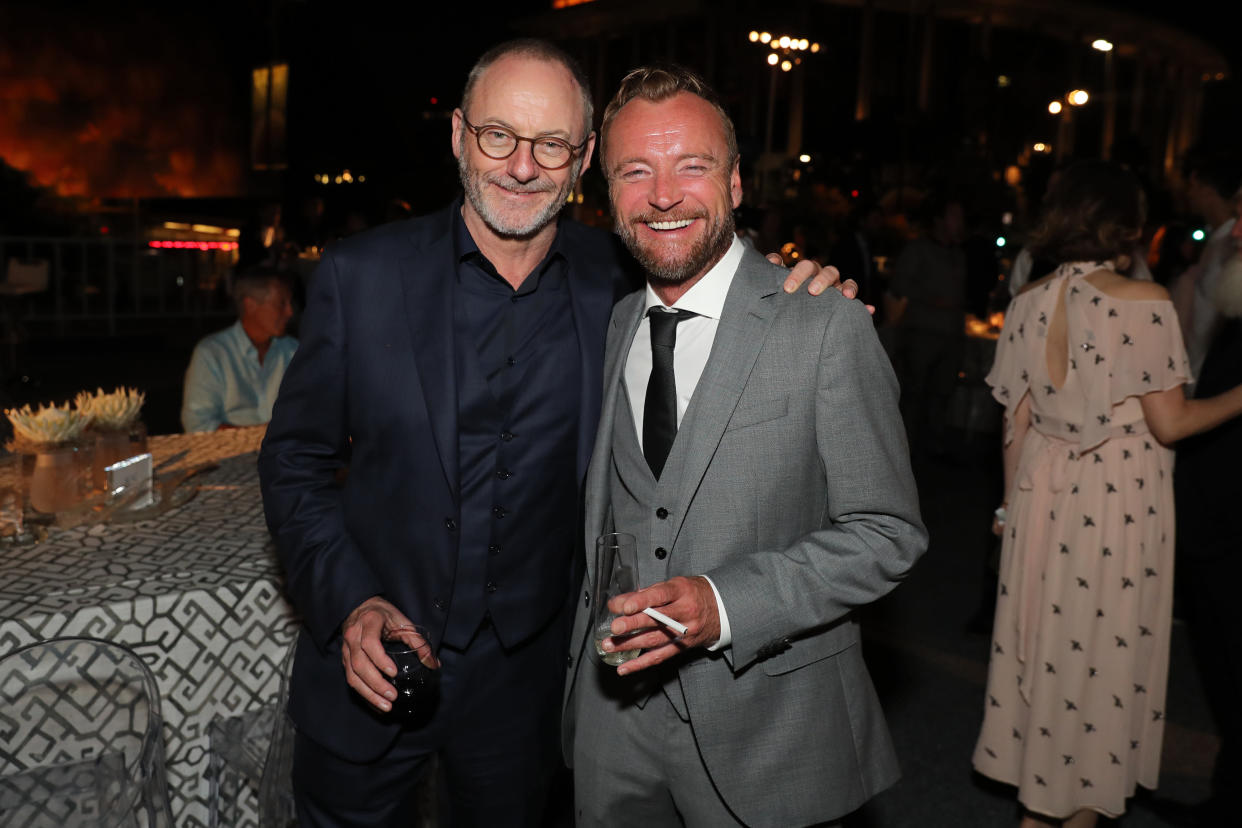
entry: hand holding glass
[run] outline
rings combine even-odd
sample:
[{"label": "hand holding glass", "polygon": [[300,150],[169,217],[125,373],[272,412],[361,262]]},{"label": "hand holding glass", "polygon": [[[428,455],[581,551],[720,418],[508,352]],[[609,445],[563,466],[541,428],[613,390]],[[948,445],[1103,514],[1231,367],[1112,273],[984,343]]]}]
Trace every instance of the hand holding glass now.
[{"label": "hand holding glass", "polygon": [[617,614],[610,612],[607,605],[612,597],[637,590],[637,561],[636,540],[633,535],[621,533],[610,533],[598,537],[596,544],[594,581],[592,590],[594,639],[597,652],[605,664],[615,667],[640,655],[640,649],[605,651],[601,645],[604,640],[612,636],[611,625]]},{"label": "hand holding glass", "polygon": [[392,704],[392,715],[404,721],[411,722],[423,718],[438,701],[439,664],[425,629],[416,625],[401,627],[386,631],[383,642],[386,653],[396,666],[397,674],[391,680],[397,692],[397,698]]}]

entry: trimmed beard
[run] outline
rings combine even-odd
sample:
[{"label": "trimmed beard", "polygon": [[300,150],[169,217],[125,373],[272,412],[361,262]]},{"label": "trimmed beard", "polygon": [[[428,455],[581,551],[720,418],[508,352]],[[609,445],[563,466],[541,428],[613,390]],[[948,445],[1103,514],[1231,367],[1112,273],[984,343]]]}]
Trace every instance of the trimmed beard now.
[{"label": "trimmed beard", "polygon": [[[632,254],[646,272],[651,282],[664,285],[677,285],[705,272],[723,257],[728,250],[735,233],[735,224],[732,212],[728,211],[711,221],[706,231],[691,247],[684,258],[672,261],[656,257],[654,250],[644,248],[638,240],[634,225],[651,221],[673,221],[691,216],[679,216],[648,215],[627,220],[617,219],[616,231]],[[701,215],[692,218],[708,218]]]},{"label": "trimmed beard", "polygon": [[571,164],[570,173],[560,190],[552,200],[528,218],[513,218],[492,207],[484,193],[487,186],[496,185],[513,192],[554,192],[556,188],[551,180],[541,179],[524,184],[504,173],[479,171],[470,167],[464,137],[458,143],[458,160],[459,175],[467,200],[489,229],[499,236],[507,238],[531,238],[555,220],[560,211],[564,206],[580,174],[582,160],[579,154]]}]

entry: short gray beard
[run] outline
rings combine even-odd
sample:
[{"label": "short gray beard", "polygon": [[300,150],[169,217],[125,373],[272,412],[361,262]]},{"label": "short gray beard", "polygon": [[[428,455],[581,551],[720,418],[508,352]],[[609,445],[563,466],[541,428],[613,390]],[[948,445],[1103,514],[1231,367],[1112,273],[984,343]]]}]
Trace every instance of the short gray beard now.
[{"label": "short gray beard", "polygon": [[[677,261],[669,261],[657,258],[653,253],[643,248],[638,241],[634,227],[635,221],[627,221],[617,218],[616,230],[632,254],[646,272],[651,282],[663,285],[678,285],[704,272],[722,258],[729,248],[735,233],[735,222],[731,212],[727,212],[712,223],[707,232],[692,247],[685,258]],[[648,215],[647,219],[660,220]]]},{"label": "short gray beard", "polygon": [[[468,156],[464,136],[458,143],[458,161],[459,175],[467,200],[488,228],[501,237],[517,239],[530,239],[554,221],[565,204],[580,174],[582,161],[580,155],[572,162],[570,174],[557,196],[541,210],[524,223],[514,223],[507,221],[505,217],[492,210],[484,195],[485,185],[494,184],[516,191],[523,191],[526,187],[503,173],[486,173],[471,169],[467,160]],[[538,186],[530,191],[551,192],[550,188]]]}]

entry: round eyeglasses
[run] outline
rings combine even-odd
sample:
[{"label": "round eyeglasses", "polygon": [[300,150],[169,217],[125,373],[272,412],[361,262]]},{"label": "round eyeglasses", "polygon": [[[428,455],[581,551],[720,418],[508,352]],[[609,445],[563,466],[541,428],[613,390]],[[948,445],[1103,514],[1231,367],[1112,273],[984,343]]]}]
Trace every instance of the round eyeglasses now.
[{"label": "round eyeglasses", "polygon": [[542,136],[531,138],[518,135],[508,128],[494,124],[473,125],[465,117],[463,112],[462,120],[467,129],[474,133],[480,151],[490,158],[500,160],[507,158],[513,154],[520,142],[525,141],[531,144],[533,158],[540,167],[546,170],[555,170],[563,168],[569,164],[575,154],[583,149],[589,141],[591,132],[583,142],[575,146],[562,139],[550,136]]}]

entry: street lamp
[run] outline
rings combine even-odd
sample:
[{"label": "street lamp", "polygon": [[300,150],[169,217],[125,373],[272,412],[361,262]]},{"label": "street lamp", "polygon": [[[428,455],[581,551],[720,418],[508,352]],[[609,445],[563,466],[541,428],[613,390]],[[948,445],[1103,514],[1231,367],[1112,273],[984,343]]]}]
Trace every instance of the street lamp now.
[{"label": "street lamp", "polygon": [[1107,53],[1112,51],[1114,47],[1110,41],[1101,38],[1093,41],[1092,44],[1092,48],[1098,51]]},{"label": "street lamp", "polygon": [[1076,89],[1070,92],[1067,96],[1067,102],[1074,106],[1083,106],[1089,101],[1089,95],[1086,90]]},{"label": "street lamp", "polygon": [[[820,53],[820,44],[798,35],[775,35],[765,31],[752,30],[746,35],[749,42],[765,45],[768,50],[764,61],[773,68],[770,81],[765,137],[765,154],[771,152],[777,77],[776,68],[787,74],[802,63],[801,52]],[[800,142],[802,102],[798,91],[795,91],[792,102],[793,110],[790,121],[790,137],[791,153]],[[800,90],[799,84],[795,83],[795,89]]]}]

